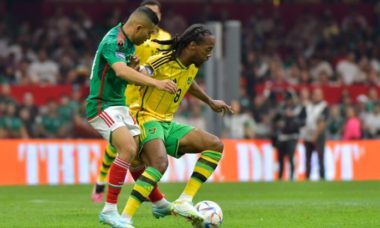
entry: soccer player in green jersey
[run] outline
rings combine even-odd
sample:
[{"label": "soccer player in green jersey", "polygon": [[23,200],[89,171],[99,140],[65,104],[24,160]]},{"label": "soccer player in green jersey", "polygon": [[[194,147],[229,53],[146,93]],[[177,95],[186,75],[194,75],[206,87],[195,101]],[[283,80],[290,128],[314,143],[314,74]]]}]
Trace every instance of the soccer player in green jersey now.
[{"label": "soccer player in green jersey", "polygon": [[[119,215],[117,209],[117,200],[128,169],[137,152],[138,138],[140,131],[136,122],[130,113],[128,108],[125,104],[125,97],[124,92],[128,82],[141,85],[152,87],[172,93],[176,92],[177,86],[170,80],[157,80],[140,73],[128,66],[133,58],[135,50],[134,45],[139,45],[146,41],[155,30],[158,20],[157,15],[150,9],[146,7],[139,7],[131,14],[125,24],[119,24],[108,32],[104,37],[100,43],[94,59],[90,80],[90,93],[87,99],[87,117],[90,124],[96,130],[110,143],[117,149],[118,155],[110,168],[107,200],[103,209],[99,216],[100,221],[115,227],[134,227],[128,224],[118,225]],[[122,45],[118,45],[117,38],[119,33],[123,33],[125,40]]]},{"label": "soccer player in green jersey", "polygon": [[194,171],[181,196],[172,203],[171,211],[167,215],[171,213],[180,215],[191,220],[196,224],[202,222],[203,218],[192,205],[192,199],[205,181],[209,178],[216,168],[222,156],[223,144],[219,138],[209,133],[191,126],[174,122],[173,118],[183,98],[187,92],[206,103],[214,112],[232,112],[232,108],[223,101],[210,98],[194,80],[200,66],[210,58],[214,45],[214,37],[204,25],[196,24],[191,26],[180,36],[170,40],[156,42],[170,46],[164,53],[150,57],[145,65],[140,68],[142,72],[160,80],[169,79],[177,83],[178,89],[175,95],[145,86],[141,88],[141,95],[137,104],[130,104],[131,111],[136,114],[137,121],[142,131],[140,137],[140,158],[147,167],[136,181],[121,218],[121,222],[129,224],[133,216],[142,203],[146,200],[153,188],[161,178],[168,166],[168,155],[178,158],[187,153],[201,153],[195,166]]},{"label": "soccer player in green jersey", "polygon": [[[97,180],[92,192],[91,197],[92,201],[96,203],[103,203],[103,194],[107,181],[108,172],[111,165],[116,156],[117,152],[115,148],[108,144],[105,149]],[[150,39],[146,41],[141,45],[136,47],[136,55],[139,59],[141,64],[145,64],[148,58],[155,54],[159,53],[159,49],[166,47],[164,46],[152,41],[153,39],[162,40],[166,40],[171,39],[171,35],[157,26],[155,33],[151,35]],[[170,202],[166,200],[162,193],[159,190],[156,185],[149,196],[149,200],[153,203],[152,211],[153,209],[153,215],[158,218],[161,216],[161,211],[166,207],[168,211],[170,207]],[[139,90],[140,86],[129,85],[128,86],[125,92],[126,96],[126,102],[127,106],[136,101],[137,101],[140,95]],[[153,10],[161,21],[161,5],[159,1],[155,0],[143,0],[140,4],[140,6],[145,6]],[[130,173],[133,178],[138,178],[144,170],[144,166],[141,165],[136,167],[130,167]],[[123,44],[125,39],[122,35],[117,38],[122,39],[118,42]],[[160,211],[155,209],[160,208]]]}]

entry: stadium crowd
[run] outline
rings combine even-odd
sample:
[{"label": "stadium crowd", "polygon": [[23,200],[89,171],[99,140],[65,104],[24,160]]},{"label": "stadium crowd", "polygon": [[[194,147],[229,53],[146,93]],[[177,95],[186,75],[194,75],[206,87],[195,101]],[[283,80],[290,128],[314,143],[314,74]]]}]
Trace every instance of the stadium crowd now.
[{"label": "stadium crowd", "polygon": [[[351,128],[352,119],[358,120],[361,134],[358,138],[374,138],[380,136],[380,100],[377,92],[380,85],[380,4],[373,6],[374,14],[373,20],[369,20],[353,8],[342,20],[338,20],[334,12],[328,9],[317,15],[307,11],[300,15],[291,27],[286,27],[280,14],[268,15],[259,10],[246,21],[242,22],[243,28],[242,42],[241,93],[240,99],[232,102],[237,114],[225,118],[223,136],[231,138],[270,138],[273,131],[272,120],[281,102],[281,95],[288,87],[296,86],[299,95],[297,101],[305,105],[310,100],[311,86],[369,85],[370,89],[365,93],[354,98],[347,90],[343,90],[339,103],[330,103],[326,130],[329,139],[341,139],[347,129]],[[104,23],[97,23],[83,10],[77,9],[68,15],[59,7],[53,15],[43,20],[43,24],[33,25],[27,21],[20,21],[10,15],[2,17],[0,21],[0,80],[2,84],[0,94],[0,138],[45,138],[95,137],[96,135],[86,123],[84,99],[86,96],[80,88],[88,86],[88,79],[94,54],[99,38],[110,28],[123,19],[121,9],[116,9],[108,15]],[[75,85],[72,93],[61,96],[60,100],[51,100],[43,105],[34,105],[32,93],[25,93],[23,101],[16,101],[11,95],[11,87],[21,85],[61,85],[70,84]],[[225,20],[229,18],[228,12],[220,11],[218,14],[206,6],[197,18],[186,18],[179,13],[169,9],[160,25],[172,34],[179,34],[191,23],[212,20]],[[203,113],[206,107],[194,99],[188,97],[181,107],[180,113],[176,118],[202,129],[207,128]],[[275,85],[282,85],[284,91],[276,91],[269,89]],[[266,89],[259,93],[255,88],[259,85],[266,85]]]}]

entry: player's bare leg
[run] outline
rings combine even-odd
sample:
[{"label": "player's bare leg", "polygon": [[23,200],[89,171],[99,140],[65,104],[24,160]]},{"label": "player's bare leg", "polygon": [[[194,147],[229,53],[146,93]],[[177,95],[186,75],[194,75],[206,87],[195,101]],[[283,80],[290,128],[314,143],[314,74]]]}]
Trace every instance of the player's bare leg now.
[{"label": "player's bare leg", "polygon": [[141,156],[143,161],[147,166],[145,170],[137,180],[129,197],[126,205],[123,211],[122,220],[127,221],[131,221],[133,216],[144,201],[146,201],[149,195],[157,183],[161,178],[163,173],[165,172],[168,165],[168,161],[165,147],[161,139],[156,139],[148,142],[144,145]]},{"label": "player's bare leg", "polygon": [[[216,168],[219,162],[222,157],[223,148],[223,144],[219,138],[211,134],[201,130],[197,129],[193,129],[184,137],[180,140],[179,147],[179,152],[184,154],[189,153],[201,153],[190,179],[180,197],[175,201],[173,203],[175,210],[181,210],[184,204],[185,205],[193,204],[192,203],[193,198],[199,190],[202,185],[212,174]],[[199,220],[193,220],[193,223],[196,224],[202,222]]]},{"label": "player's bare leg", "polygon": [[112,164],[110,169],[109,178],[109,182],[107,195],[107,199],[104,207],[102,211],[99,216],[100,222],[110,225],[113,227],[133,227],[130,222],[121,221],[117,208],[117,204],[118,198],[128,170],[131,162],[135,156],[137,151],[137,143],[138,137],[133,138],[130,132],[127,127],[121,127],[112,132],[112,142],[114,146],[118,152],[118,155],[115,160]]},{"label": "player's bare leg", "polygon": [[105,149],[102,159],[102,164],[99,171],[98,177],[96,183],[93,188],[92,195],[91,193],[91,198],[94,203],[102,203],[103,201],[103,196],[105,189],[106,185],[108,181],[107,177],[108,177],[109,170],[113,161],[115,160],[117,153],[116,149],[110,144],[108,144]]},{"label": "player's bare leg", "polygon": [[[152,213],[154,217],[158,219],[172,214],[171,210],[172,208],[171,202],[168,201],[160,191],[157,184],[156,184],[153,189],[149,196],[149,199],[152,203]],[[135,181],[139,178],[146,168],[145,164],[139,159],[135,159],[132,163],[130,168],[130,172],[132,176]]]}]

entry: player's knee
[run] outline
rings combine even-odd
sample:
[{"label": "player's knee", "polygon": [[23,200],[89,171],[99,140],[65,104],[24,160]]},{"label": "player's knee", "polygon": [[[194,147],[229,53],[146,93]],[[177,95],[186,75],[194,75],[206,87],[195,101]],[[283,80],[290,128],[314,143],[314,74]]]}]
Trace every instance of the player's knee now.
[{"label": "player's knee", "polygon": [[222,153],[224,148],[224,145],[220,138],[219,138],[215,136],[214,136],[211,141],[211,148],[209,149],[220,152]]},{"label": "player's knee", "polygon": [[118,152],[118,157],[124,161],[129,162],[130,162],[136,157],[137,151],[137,146],[135,145],[127,145],[129,146],[124,146],[116,147],[116,148]]},{"label": "player's knee", "polygon": [[168,161],[167,157],[159,157],[158,159],[154,159],[156,160],[150,165],[152,166],[160,172],[160,173],[164,174],[165,172],[168,167]]}]

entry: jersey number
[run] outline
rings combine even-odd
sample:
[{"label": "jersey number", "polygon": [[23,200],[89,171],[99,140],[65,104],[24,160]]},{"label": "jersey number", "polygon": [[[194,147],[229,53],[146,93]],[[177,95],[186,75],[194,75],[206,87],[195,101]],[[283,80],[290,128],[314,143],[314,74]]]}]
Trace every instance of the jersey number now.
[{"label": "jersey number", "polygon": [[182,91],[181,89],[178,89],[174,98],[174,102],[177,103],[179,101]]}]

